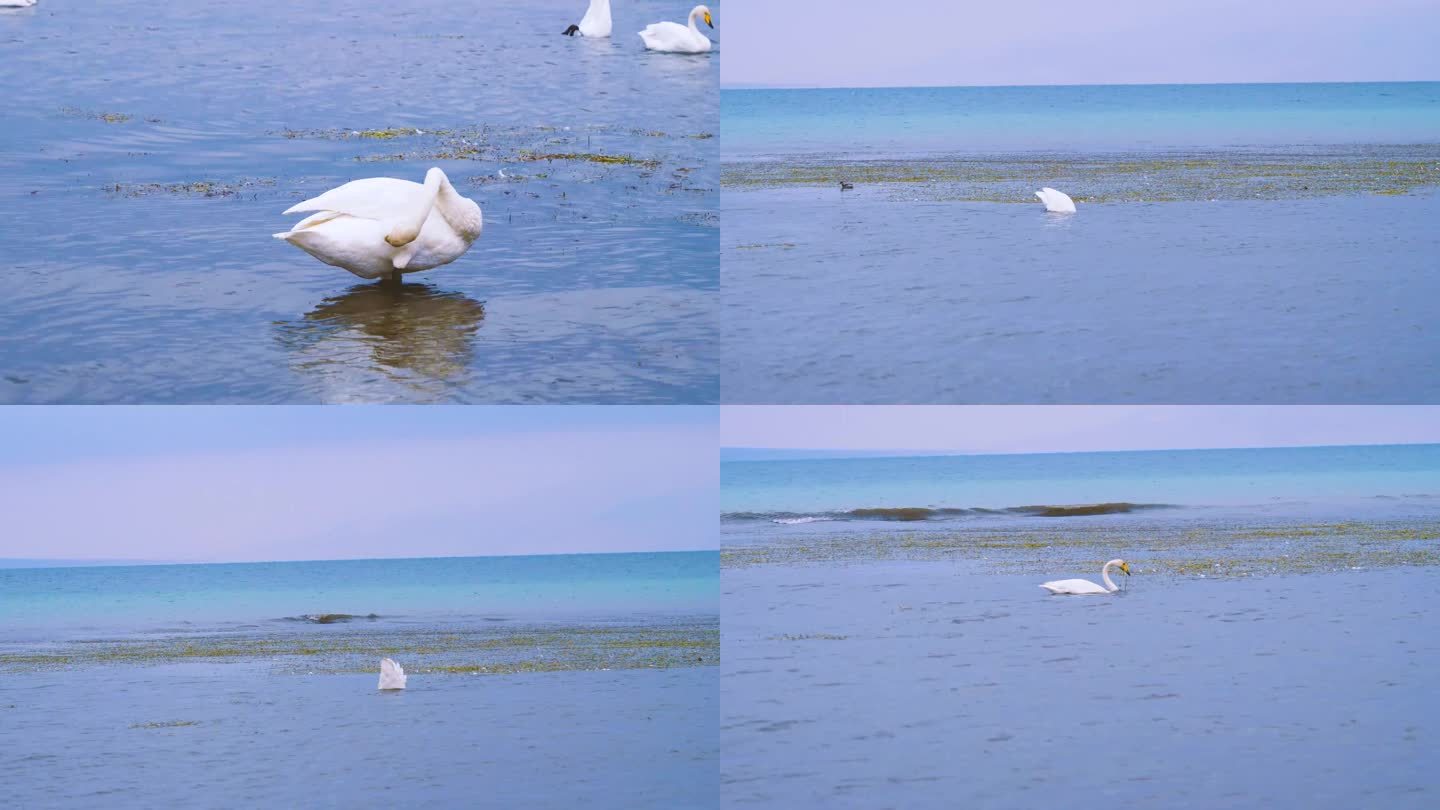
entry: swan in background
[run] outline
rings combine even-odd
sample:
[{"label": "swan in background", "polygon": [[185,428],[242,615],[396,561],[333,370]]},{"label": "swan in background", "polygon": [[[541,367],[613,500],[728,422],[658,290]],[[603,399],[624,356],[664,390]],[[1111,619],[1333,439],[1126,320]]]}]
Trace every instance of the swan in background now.
[{"label": "swan in background", "polygon": [[711,40],[700,32],[696,24],[697,16],[702,17],[707,26],[714,28],[710,10],[705,5],[697,5],[690,13],[688,19],[688,27],[672,22],[662,22],[649,25],[639,34],[648,50],[676,53],[701,53],[708,52],[712,46]]},{"label": "swan in background", "polygon": [[1118,567],[1125,575],[1130,576],[1130,569],[1127,563],[1121,559],[1114,559],[1105,563],[1102,569],[1102,576],[1104,587],[1087,580],[1079,579],[1074,579],[1045,582],[1039,586],[1054,594],[1081,595],[1114,593],[1118,588],[1109,577],[1109,572],[1112,567]]},{"label": "swan in background", "polygon": [[0,0],[0,8],[24,8],[34,6],[38,0]]},{"label": "swan in background", "polygon": [[459,194],[440,168],[430,168],[423,184],[391,178],[370,178],[353,181],[291,207],[283,213],[314,212],[287,231],[272,236],[296,246],[325,263],[345,269],[363,278],[398,281],[401,274],[427,270],[449,263],[463,255],[480,235],[483,224],[481,209],[475,202]]},{"label": "swan in background", "polygon": [[573,24],[562,33],[572,37],[577,33],[585,37],[599,38],[610,37],[612,30],[612,24],[609,0],[590,0],[589,6],[584,16],[578,25]]},{"label": "swan in background", "polygon": [[1076,207],[1072,199],[1065,193],[1046,187],[1034,194],[1044,203],[1047,212],[1058,213],[1076,213]]},{"label": "swan in background", "polygon": [[401,666],[393,660],[387,657],[382,659],[378,686],[378,690],[401,690],[405,688],[407,678]]}]

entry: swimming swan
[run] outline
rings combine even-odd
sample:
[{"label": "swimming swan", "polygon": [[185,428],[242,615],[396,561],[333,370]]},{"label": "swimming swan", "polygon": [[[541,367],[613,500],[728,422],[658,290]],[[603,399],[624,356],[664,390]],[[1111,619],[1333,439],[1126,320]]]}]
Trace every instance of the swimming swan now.
[{"label": "swimming swan", "polygon": [[1072,199],[1065,193],[1046,187],[1034,194],[1044,203],[1047,212],[1058,213],[1076,213],[1076,208]]},{"label": "swimming swan", "polygon": [[688,27],[672,22],[662,22],[649,25],[639,34],[648,50],[676,53],[702,53],[710,51],[712,46],[711,40],[699,31],[696,22],[697,16],[701,16],[708,27],[714,28],[710,10],[705,5],[697,5],[690,13],[688,19]]},{"label": "swimming swan", "polygon": [[290,231],[272,235],[296,246],[325,263],[345,269],[363,278],[398,280],[402,273],[418,272],[448,264],[463,255],[480,234],[484,223],[479,205],[458,193],[440,168],[430,168],[423,184],[391,178],[370,178],[353,181],[291,207],[283,213],[317,212],[297,223]]},{"label": "swimming swan", "polygon": [[1125,575],[1130,576],[1130,569],[1127,563],[1121,559],[1114,559],[1105,563],[1102,569],[1102,578],[1104,582],[1104,587],[1084,579],[1074,579],[1054,581],[1044,583],[1039,586],[1054,594],[1077,595],[1102,594],[1114,593],[1118,589],[1109,576],[1109,572],[1112,567],[1118,567]]},{"label": "swimming swan", "polygon": [[578,25],[573,24],[562,33],[572,37],[577,33],[585,37],[599,38],[610,37],[612,30],[612,24],[609,0],[590,0],[589,6],[584,16]]},{"label": "swimming swan", "polygon": [[378,686],[378,690],[400,690],[405,688],[407,678],[401,666],[393,660],[387,657],[382,659]]}]

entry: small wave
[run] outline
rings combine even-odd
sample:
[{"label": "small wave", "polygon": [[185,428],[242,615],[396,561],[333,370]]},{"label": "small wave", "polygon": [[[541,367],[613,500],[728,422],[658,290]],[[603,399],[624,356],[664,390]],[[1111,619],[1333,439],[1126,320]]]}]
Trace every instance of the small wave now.
[{"label": "small wave", "polygon": [[1108,502],[1093,504],[1052,505],[1046,504],[1000,508],[908,507],[870,507],[847,510],[808,513],[798,512],[738,512],[722,513],[722,521],[733,522],[764,521],[781,525],[795,525],[831,521],[888,521],[913,522],[955,520],[967,517],[1004,516],[1047,517],[1065,517],[1121,514],[1145,510],[1182,508],[1176,505],[1123,502]]},{"label": "small wave", "polygon": [[837,519],[833,517],[817,515],[810,515],[810,516],[771,518],[771,522],[784,525],[793,525],[810,523],[831,521]]},{"label": "small wave", "polygon": [[322,624],[344,623],[356,620],[376,620],[382,617],[374,613],[362,615],[337,613],[324,613],[320,614],[304,614],[299,616],[283,617],[282,621],[292,621]]}]

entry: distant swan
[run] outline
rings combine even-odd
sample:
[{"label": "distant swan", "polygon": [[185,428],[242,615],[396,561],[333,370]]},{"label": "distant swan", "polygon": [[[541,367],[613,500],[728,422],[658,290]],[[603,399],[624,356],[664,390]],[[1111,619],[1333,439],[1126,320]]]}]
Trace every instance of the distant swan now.
[{"label": "distant swan", "polygon": [[1046,187],[1034,194],[1044,203],[1047,212],[1058,213],[1076,213],[1076,208],[1072,199],[1065,193]]},{"label": "distant swan", "polygon": [[353,181],[291,207],[283,213],[317,212],[299,222],[288,231],[272,235],[296,246],[325,263],[345,269],[363,278],[399,281],[401,274],[427,270],[452,262],[465,253],[480,234],[484,223],[479,205],[458,193],[440,168],[430,168],[423,184],[392,178],[370,178]]},{"label": "distant swan", "polygon": [[382,659],[378,686],[378,690],[400,690],[406,688],[407,677],[402,667],[393,660],[387,657]]},{"label": "distant swan", "polygon": [[573,24],[562,33],[572,37],[577,33],[585,37],[599,38],[610,37],[612,30],[612,24],[609,0],[590,0],[589,6],[584,16],[578,25]]},{"label": "distant swan", "polygon": [[1127,563],[1121,559],[1114,559],[1105,563],[1102,569],[1102,578],[1104,582],[1104,587],[1087,580],[1079,579],[1074,579],[1045,582],[1039,586],[1054,594],[1081,595],[1114,593],[1118,589],[1109,576],[1109,572],[1112,567],[1118,567],[1125,575],[1130,576],[1130,569]]},{"label": "distant swan", "polygon": [[0,0],[0,8],[22,8],[34,6],[38,0]]},{"label": "distant swan", "polygon": [[688,19],[688,27],[672,22],[662,22],[649,25],[639,34],[648,50],[675,53],[702,53],[711,51],[712,41],[699,31],[696,22],[697,16],[701,16],[708,27],[714,28],[710,10],[705,5],[697,5],[690,13]]}]

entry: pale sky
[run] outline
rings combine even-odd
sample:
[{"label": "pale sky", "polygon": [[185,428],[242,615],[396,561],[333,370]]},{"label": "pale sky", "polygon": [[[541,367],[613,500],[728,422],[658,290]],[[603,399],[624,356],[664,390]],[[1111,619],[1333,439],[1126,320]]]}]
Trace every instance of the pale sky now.
[{"label": "pale sky", "polygon": [[204,562],[717,549],[715,515],[718,509],[717,415],[714,407],[282,407],[14,407],[0,419],[0,558],[91,559]]},{"label": "pale sky", "polygon": [[[726,406],[721,409],[720,443],[726,448],[982,453],[1017,453],[1375,444],[1440,443],[1440,406],[1017,406]],[[725,458],[739,458],[739,454],[727,452]]]},{"label": "pale sky", "polygon": [[827,87],[1359,81],[1440,81],[1440,3],[1435,0],[1109,0],[1097,3],[1051,0],[991,3],[922,0],[882,3],[853,1],[733,0],[725,6],[726,35],[721,85]]}]

